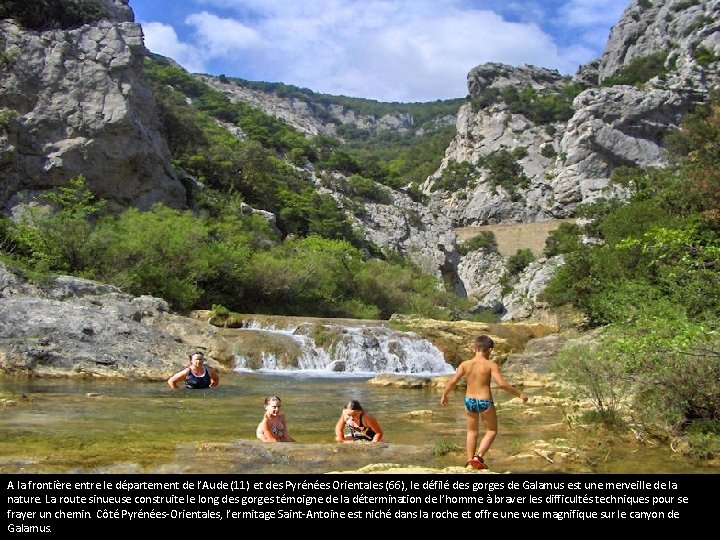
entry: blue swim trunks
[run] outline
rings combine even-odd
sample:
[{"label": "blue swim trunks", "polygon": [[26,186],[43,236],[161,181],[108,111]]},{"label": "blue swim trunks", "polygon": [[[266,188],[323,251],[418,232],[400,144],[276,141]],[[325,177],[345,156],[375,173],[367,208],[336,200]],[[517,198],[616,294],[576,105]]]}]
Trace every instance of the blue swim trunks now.
[{"label": "blue swim trunks", "polygon": [[465,407],[468,412],[480,413],[485,411],[489,409],[494,404],[492,400],[473,398],[465,397]]}]

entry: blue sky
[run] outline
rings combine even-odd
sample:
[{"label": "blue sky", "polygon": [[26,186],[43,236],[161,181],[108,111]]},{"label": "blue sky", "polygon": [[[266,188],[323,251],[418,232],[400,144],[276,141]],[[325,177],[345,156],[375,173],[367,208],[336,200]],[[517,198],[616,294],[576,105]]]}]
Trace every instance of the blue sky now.
[{"label": "blue sky", "polygon": [[307,88],[317,92],[388,101],[413,102],[464,97],[467,93],[466,75],[474,66],[491,61],[514,65],[528,64],[554,69],[565,75],[573,75],[581,65],[601,55],[611,30],[632,0],[129,0],[137,21],[142,25],[147,49],[171,57],[190,72],[232,76],[254,81],[281,82]]}]

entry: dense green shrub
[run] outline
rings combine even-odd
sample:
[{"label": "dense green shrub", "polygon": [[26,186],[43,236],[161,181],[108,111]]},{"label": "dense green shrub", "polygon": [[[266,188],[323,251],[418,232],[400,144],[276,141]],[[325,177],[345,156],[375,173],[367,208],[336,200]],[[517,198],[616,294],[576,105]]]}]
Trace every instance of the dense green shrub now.
[{"label": "dense green shrub", "polygon": [[404,190],[407,195],[414,201],[424,204],[428,198],[422,190],[419,184],[413,182]]},{"label": "dense green shrub", "polygon": [[500,90],[493,87],[485,87],[478,93],[473,96],[471,100],[471,110],[475,113],[492,105],[501,101]]},{"label": "dense green shrub", "polygon": [[700,5],[702,2],[702,0],[681,0],[671,5],[670,10],[676,12],[681,11],[693,6]]},{"label": "dense green shrub", "polygon": [[557,153],[552,143],[547,143],[541,147],[541,151],[540,152],[542,156],[551,159],[556,157]]},{"label": "dense green shrub", "polygon": [[506,265],[508,272],[512,275],[516,275],[523,271],[527,266],[535,260],[535,256],[530,249],[524,248],[526,249],[520,249],[513,255],[508,258]]},{"label": "dense green shrub", "polygon": [[696,339],[683,350],[668,352],[662,355],[662,369],[656,370],[644,377],[639,387],[636,404],[646,422],[659,422],[671,433],[710,434],[714,435],[714,446],[709,455],[701,457],[714,457],[720,454],[720,448],[717,427],[720,421],[720,347],[716,338],[713,344],[701,339]]},{"label": "dense green shrub", "polygon": [[63,186],[45,195],[45,205],[26,208],[18,221],[9,227],[7,233],[11,240],[16,254],[27,259],[36,270],[57,272],[74,273],[81,272],[93,255],[87,251],[87,243],[92,232],[91,220],[102,213],[104,206],[104,201],[97,201],[86,184],[85,178],[81,175],[69,181],[68,186]]},{"label": "dense green shrub", "polygon": [[346,143],[345,148],[358,165],[359,173],[380,183],[399,190],[409,184],[420,184],[439,167],[445,151],[455,134],[455,126],[451,126],[433,127],[418,133],[381,132],[360,142],[352,139]]},{"label": "dense green shrub", "polygon": [[0,19],[12,18],[25,28],[35,30],[73,29],[87,23],[95,22],[108,16],[106,9],[96,0],[0,0]]},{"label": "dense green shrub", "polygon": [[16,248],[15,242],[12,236],[12,230],[13,224],[11,220],[4,216],[0,216],[0,257],[5,253],[13,253]]},{"label": "dense green shrub", "polygon": [[333,178],[330,182],[330,186],[334,189],[356,201],[370,201],[385,204],[389,204],[391,201],[390,193],[388,189],[374,181],[357,174],[354,174],[347,178]]},{"label": "dense green shrub", "polygon": [[478,166],[490,170],[486,180],[495,188],[501,187],[510,194],[512,201],[520,200],[519,190],[528,188],[530,184],[530,179],[525,175],[523,167],[517,160],[523,157],[522,149],[516,149],[511,152],[505,149],[501,149],[487,155],[478,162]]},{"label": "dense green shrub", "polygon": [[663,50],[644,56],[635,58],[628,64],[624,66],[613,75],[602,80],[602,86],[627,85],[634,85],[638,86],[643,84],[652,78],[660,75],[664,75],[668,72],[665,63],[668,57],[668,50]]},{"label": "dense green shrub", "polygon": [[413,265],[403,262],[382,261],[374,259],[367,261],[355,279],[358,294],[366,303],[377,306],[381,318],[388,318],[393,312],[406,313],[415,313],[422,316],[440,319],[447,319],[450,313],[455,311],[457,306],[463,303],[451,292],[447,292],[438,278],[425,273]]},{"label": "dense green shrub", "polygon": [[334,150],[327,158],[318,164],[323,169],[337,171],[347,175],[359,173],[362,168],[356,159],[348,153],[343,150]]},{"label": "dense green shrub", "polygon": [[344,241],[327,240],[312,236],[289,240],[268,251],[256,253],[252,260],[252,270],[249,276],[247,303],[256,306],[262,312],[294,314],[303,309],[307,315],[347,316],[344,302],[353,297],[353,277],[363,262],[360,252]]},{"label": "dense green shrub", "polygon": [[478,234],[458,245],[457,250],[462,256],[474,251],[482,249],[488,251],[497,252],[497,242],[494,233],[490,231],[483,231]]},{"label": "dense green shrub", "polygon": [[582,228],[575,223],[565,222],[560,224],[558,228],[550,232],[546,239],[543,254],[547,257],[551,257],[572,252],[578,249],[582,243]]},{"label": "dense green shrub", "polygon": [[[34,221],[5,222],[4,236],[24,249],[4,254],[26,262],[35,270],[66,271],[115,285],[134,295],[148,294],[165,298],[174,309],[183,311],[218,304],[234,311],[367,318],[386,318],[397,312],[412,313],[439,318],[446,318],[461,303],[445,290],[437,278],[406,262],[365,259],[372,251],[368,246],[362,252],[345,240],[322,238],[311,228],[304,237],[290,237],[282,241],[274,234],[264,219],[258,216],[244,216],[238,196],[213,202],[203,201],[208,215],[204,219],[188,211],[179,211],[158,205],[144,212],[131,208],[116,216],[104,216],[95,223],[89,219],[94,206],[78,197],[86,193],[83,184],[77,183],[73,197],[61,193],[56,200],[65,199],[65,208],[36,216]],[[309,199],[316,212],[325,236],[344,236],[330,229],[338,224],[330,219],[321,201]]]},{"label": "dense green shrub", "polygon": [[507,272],[500,278],[501,292],[503,295],[507,295],[511,293],[514,286],[518,281],[520,273],[531,263],[535,260],[535,257],[531,250],[526,248],[527,249],[520,249],[513,255],[508,258],[505,265]]},{"label": "dense green shrub", "polygon": [[566,121],[572,117],[574,113],[572,105],[573,100],[581,91],[581,87],[568,84],[559,92],[550,90],[540,91],[530,87],[518,88],[514,86],[507,86],[500,91],[500,97],[507,105],[510,112],[514,114],[521,114],[536,124],[548,124],[560,121]]},{"label": "dense green shrub", "polygon": [[467,161],[459,162],[451,160],[443,171],[440,177],[433,182],[431,190],[441,189],[451,191],[457,191],[475,187],[478,171],[476,166]]},{"label": "dense green shrub", "polygon": [[212,271],[208,254],[210,244],[209,229],[205,222],[189,212],[182,212],[158,205],[145,213],[131,207],[117,217],[109,217],[100,222],[88,242],[87,249],[96,256],[87,273],[95,279],[115,284],[131,294],[152,294],[166,299],[175,309],[186,310],[194,307],[203,293],[199,282],[207,278]]},{"label": "dense green shrub", "polygon": [[694,44],[692,51],[693,56],[700,65],[707,66],[712,63],[720,61],[720,55],[717,54],[712,50],[700,44]]}]

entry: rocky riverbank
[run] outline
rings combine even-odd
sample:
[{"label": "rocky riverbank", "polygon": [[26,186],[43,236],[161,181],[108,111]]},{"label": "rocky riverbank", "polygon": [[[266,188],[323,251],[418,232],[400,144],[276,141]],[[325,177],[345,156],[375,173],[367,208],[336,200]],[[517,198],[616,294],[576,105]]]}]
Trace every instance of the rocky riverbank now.
[{"label": "rocky riverbank", "polygon": [[[250,356],[252,347],[271,348],[267,341],[253,342],[210,312],[199,311],[186,316],[171,312],[165,300],[148,296],[133,297],[112,286],[70,276],[57,276],[34,283],[19,272],[0,262],[0,296],[2,300],[0,324],[0,372],[7,375],[33,377],[73,377],[157,380],[164,379],[183,365],[189,352],[196,349],[204,351],[210,363],[222,371],[234,369],[238,350]],[[263,318],[269,326],[287,324],[288,319],[301,320],[303,333],[315,340],[317,346],[331,351],[346,325],[372,324],[399,332],[412,332],[427,340],[441,351],[446,361],[454,366],[471,355],[470,345],[477,334],[488,333],[496,340],[496,357],[500,363],[514,354],[521,353],[530,340],[555,334],[558,329],[546,324],[520,323],[487,324],[464,321],[451,322],[399,317],[391,321],[356,321],[263,316],[251,315],[247,319]],[[361,346],[373,348],[373,339],[365,339]]]}]

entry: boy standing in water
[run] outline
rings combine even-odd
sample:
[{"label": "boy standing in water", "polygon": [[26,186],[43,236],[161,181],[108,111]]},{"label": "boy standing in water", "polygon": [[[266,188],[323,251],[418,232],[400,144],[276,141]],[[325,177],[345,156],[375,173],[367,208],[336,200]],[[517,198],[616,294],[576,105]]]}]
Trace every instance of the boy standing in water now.
[{"label": "boy standing in water", "polygon": [[[463,376],[466,380],[466,392],[465,403],[467,423],[466,448],[468,460],[465,466],[477,469],[487,469],[483,458],[497,435],[497,418],[490,387],[491,379],[502,389],[520,398],[525,403],[529,397],[524,393],[505,381],[500,373],[499,368],[494,362],[490,361],[490,356],[495,343],[488,335],[479,335],[474,342],[474,357],[461,363],[443,391],[440,401],[441,406],[446,406],[448,393],[455,387]],[[485,433],[478,448],[477,443],[480,417],[484,423]]]}]

